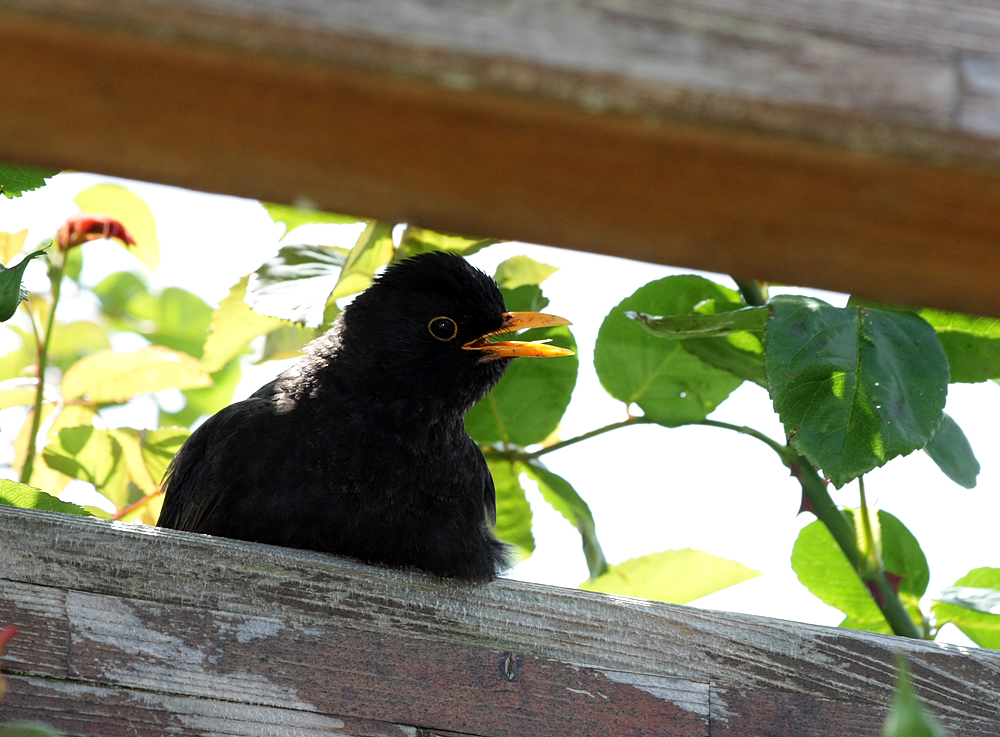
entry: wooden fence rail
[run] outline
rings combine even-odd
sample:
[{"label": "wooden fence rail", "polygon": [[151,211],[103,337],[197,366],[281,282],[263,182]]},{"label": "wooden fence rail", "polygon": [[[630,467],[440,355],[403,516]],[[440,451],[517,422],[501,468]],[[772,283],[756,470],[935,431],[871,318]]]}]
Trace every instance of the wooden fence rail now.
[{"label": "wooden fence rail", "polygon": [[991,0],[498,0],[471,2],[461,0],[6,0],[0,6],[0,47],[9,63],[0,88],[0,160],[98,172],[289,203],[302,200],[327,209],[494,237],[519,239],[984,314],[1000,315],[995,286],[1000,263],[1000,7]]},{"label": "wooden fence rail", "polygon": [[510,736],[740,735],[749,737],[878,736],[894,686],[893,653],[901,650],[911,662],[918,694],[957,737],[1000,734],[1000,652],[956,647],[508,581],[485,586],[463,585],[417,574],[375,568],[319,554],[144,527],[0,506],[0,621],[21,627],[3,657],[10,690],[0,705],[0,718],[44,721],[72,735],[203,735]]}]

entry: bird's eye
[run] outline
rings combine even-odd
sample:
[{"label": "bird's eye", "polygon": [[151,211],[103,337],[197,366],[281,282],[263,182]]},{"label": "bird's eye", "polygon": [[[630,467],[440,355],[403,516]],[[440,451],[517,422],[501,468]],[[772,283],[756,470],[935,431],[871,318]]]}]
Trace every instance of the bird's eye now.
[{"label": "bird's eye", "polygon": [[438,340],[445,342],[450,341],[456,337],[458,331],[458,327],[455,321],[450,318],[443,316],[437,316],[428,323],[428,329],[432,336]]}]

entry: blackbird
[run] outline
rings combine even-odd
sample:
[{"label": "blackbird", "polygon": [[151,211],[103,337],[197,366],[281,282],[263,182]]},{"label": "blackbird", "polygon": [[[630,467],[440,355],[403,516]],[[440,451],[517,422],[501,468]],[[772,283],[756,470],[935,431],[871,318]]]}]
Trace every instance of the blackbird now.
[{"label": "blackbird", "polygon": [[571,351],[537,342],[495,341],[493,337],[524,328],[569,325],[564,318],[536,313],[508,312],[496,282],[460,257],[433,251],[391,265],[337,317],[330,331],[311,344],[304,359],[244,400],[228,406],[203,423],[187,440],[168,467],[163,484],[165,498],[158,526],[292,547],[317,550],[396,567],[413,567],[446,577],[487,582],[510,566],[508,547],[495,537],[496,505],[494,484],[482,452],[464,429],[464,414],[497,383],[514,356],[546,357],[571,355]]}]

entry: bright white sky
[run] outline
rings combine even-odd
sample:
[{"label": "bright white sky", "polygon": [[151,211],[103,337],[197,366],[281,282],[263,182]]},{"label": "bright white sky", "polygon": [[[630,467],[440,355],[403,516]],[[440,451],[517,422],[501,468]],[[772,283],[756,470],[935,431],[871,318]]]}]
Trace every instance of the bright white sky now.
[{"label": "bright white sky", "polygon": [[[758,441],[719,429],[638,426],[616,431],[545,456],[546,465],[569,480],[592,509],[603,548],[610,563],[663,550],[690,547],[741,562],[766,574],[698,601],[697,606],[835,626],[843,616],[813,597],[796,579],[788,561],[799,528],[813,519],[811,515],[797,516],[799,488],[772,452]],[[28,247],[52,235],[65,218],[79,209],[71,201],[78,192],[100,181],[123,183],[146,201],[156,217],[162,257],[159,272],[145,274],[154,289],[174,285],[193,291],[215,307],[231,285],[274,253],[283,232],[256,202],[83,174],[62,174],[44,188],[14,200],[0,199],[0,231],[15,232],[29,227]],[[922,451],[892,462],[865,477],[869,499],[901,519],[920,541],[931,568],[930,595],[978,566],[1000,567],[996,520],[1000,519],[1000,468],[993,453],[1000,439],[1000,386],[989,384],[951,386],[946,409],[965,431],[983,467],[978,487],[970,492],[949,481]],[[469,260],[490,274],[501,260],[522,253],[561,269],[543,285],[551,312],[573,320],[582,367],[576,391],[560,432],[564,439],[625,418],[625,408],[601,389],[592,365],[593,344],[602,320],[611,308],[648,281],[685,270],[520,243],[508,243],[489,248]],[[537,549],[532,557],[513,569],[512,578],[574,588],[588,576],[577,533],[531,489]],[[752,426],[780,440],[784,434],[764,389],[745,383],[711,417]],[[112,271],[144,268],[117,245],[94,243],[87,246],[83,282],[91,287]],[[358,226],[305,226],[291,241],[352,246]],[[109,424],[152,427],[157,414],[148,398],[104,415]],[[0,462],[8,462],[22,410],[14,408],[0,412]],[[235,399],[242,399],[283,369],[281,364],[247,368]],[[90,317],[94,307],[71,291],[59,308],[63,320]],[[27,276],[28,289],[48,288],[41,266],[32,263]],[[833,494],[838,503],[857,506],[857,488],[854,483]],[[968,640],[953,626],[947,626],[938,641],[968,644]],[[837,305],[845,304],[845,295],[809,292]],[[706,275],[734,288],[727,276]]]}]

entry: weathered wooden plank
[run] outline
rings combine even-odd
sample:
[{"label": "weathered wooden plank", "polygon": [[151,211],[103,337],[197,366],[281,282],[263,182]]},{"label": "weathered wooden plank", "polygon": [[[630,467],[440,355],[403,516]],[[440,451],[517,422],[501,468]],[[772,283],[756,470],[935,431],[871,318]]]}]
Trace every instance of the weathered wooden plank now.
[{"label": "weathered wooden plank", "polygon": [[1000,271],[1000,145],[1000,7],[972,0],[944,4],[927,0],[678,1],[674,2],[551,0],[494,3],[287,0],[264,5],[248,0],[107,3],[102,0],[14,0],[0,9],[0,41],[19,65],[0,91],[0,159],[104,172],[279,201],[307,200],[322,207],[460,231],[521,239],[986,314],[1000,314],[992,275]]},{"label": "weathered wooden plank", "polygon": [[[809,714],[855,714],[878,719],[894,688],[893,652],[900,649],[910,658],[920,696],[961,735],[991,734],[1000,727],[995,705],[1000,699],[1000,654],[839,630],[503,581],[485,587],[461,585],[418,574],[375,568],[318,554],[0,506],[0,580],[6,581],[3,601],[23,600],[14,610],[28,607],[25,585],[66,589],[66,604],[78,619],[66,653],[70,677],[123,684],[139,677],[128,653],[143,652],[144,688],[169,682],[171,690],[194,696],[209,687],[197,669],[216,656],[243,679],[244,699],[258,676],[272,685],[270,705],[289,706],[278,697],[292,689],[309,704],[328,703],[329,713],[364,716],[345,706],[350,698],[329,679],[344,671],[360,679],[354,693],[374,694],[379,687],[369,674],[399,672],[401,662],[413,663],[406,693],[417,694],[425,684],[447,685],[470,712],[479,701],[470,689],[479,683],[485,699],[498,698],[493,725],[518,696],[503,689],[526,689],[525,679],[503,682],[508,656],[536,691],[524,707],[529,715],[579,697],[588,708],[596,689],[606,695],[640,691],[693,714],[702,689],[712,686],[712,712],[737,735],[743,720],[763,719],[768,712],[783,725],[807,724]],[[414,724],[427,717],[410,698],[389,721]],[[102,637],[131,646],[121,653],[99,648]],[[336,659],[336,645],[355,653],[349,666]],[[435,726],[480,733],[453,721]],[[52,611],[60,606],[58,598],[36,610]],[[19,671],[28,656],[13,652]],[[316,695],[309,691],[313,682],[324,684]]]},{"label": "weathered wooden plank", "polygon": [[285,709],[233,701],[221,690],[214,699],[202,699],[169,695],[161,692],[109,687],[90,683],[19,676],[9,677],[10,690],[0,706],[0,723],[11,721],[32,721],[46,724],[60,730],[68,737],[103,737],[176,735],[182,737],[211,735],[217,737],[327,737],[332,734],[352,737],[425,737],[413,726],[325,715],[300,709]]}]

